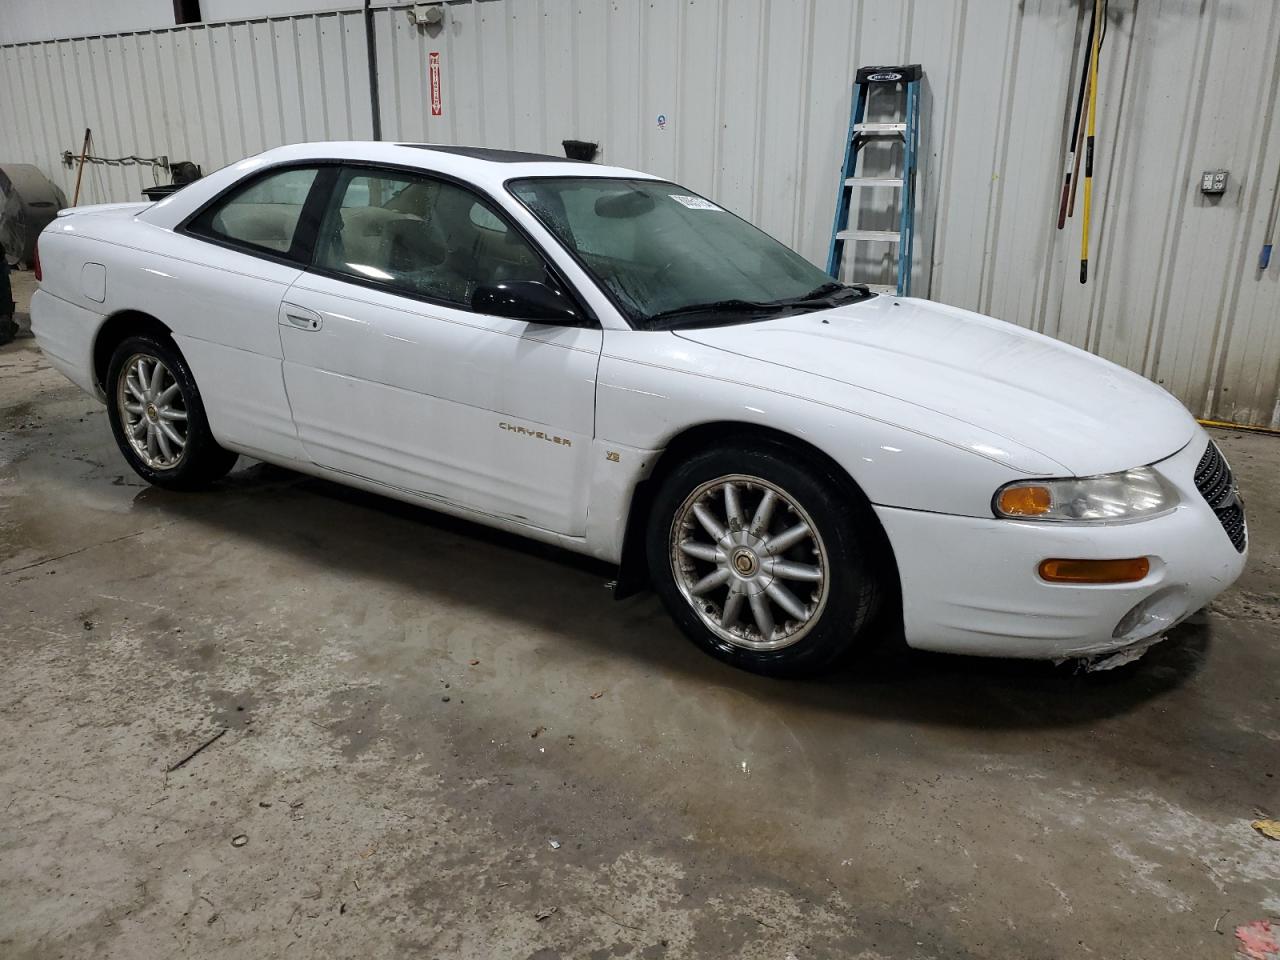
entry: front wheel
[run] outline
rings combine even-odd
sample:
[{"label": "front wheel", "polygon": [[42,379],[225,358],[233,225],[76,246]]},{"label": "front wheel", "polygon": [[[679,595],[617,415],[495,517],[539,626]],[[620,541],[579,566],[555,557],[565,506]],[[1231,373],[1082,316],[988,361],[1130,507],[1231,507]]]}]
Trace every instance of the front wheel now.
[{"label": "front wheel", "polygon": [[848,651],[873,616],[880,595],[879,544],[865,505],[820,464],[779,445],[759,449],[706,451],[680,465],[662,482],[650,518],[647,547],[651,578],[674,620],[697,645],[734,666],[769,675],[793,675],[817,672]]},{"label": "front wheel", "polygon": [[117,444],[135,472],[151,484],[176,489],[193,489],[212,483],[230,471],[238,455],[219,446],[212,436],[198,389],[182,355],[170,341],[151,335],[127,337],[115,350],[109,363],[106,388],[109,417]]}]

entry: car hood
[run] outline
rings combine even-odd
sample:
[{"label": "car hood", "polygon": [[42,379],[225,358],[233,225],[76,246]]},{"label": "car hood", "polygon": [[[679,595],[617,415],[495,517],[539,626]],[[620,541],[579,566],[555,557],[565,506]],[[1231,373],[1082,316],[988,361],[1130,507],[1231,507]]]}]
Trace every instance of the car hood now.
[{"label": "car hood", "polygon": [[1062,465],[1065,474],[1081,476],[1112,472],[1162,460],[1181,449],[1193,437],[1197,424],[1182,405],[1158,385],[1115,364],[1048,337],[999,320],[933,302],[883,296],[833,309],[754,323],[678,331],[676,336],[714,348],[811,375],[812,397],[825,400],[823,381],[834,381],[928,409],[941,419],[962,423],[1005,438]]}]

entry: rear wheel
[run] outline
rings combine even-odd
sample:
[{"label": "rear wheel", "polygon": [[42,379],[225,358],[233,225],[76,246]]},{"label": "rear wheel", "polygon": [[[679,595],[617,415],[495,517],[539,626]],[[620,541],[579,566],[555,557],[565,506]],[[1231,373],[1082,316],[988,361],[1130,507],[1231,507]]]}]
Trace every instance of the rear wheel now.
[{"label": "rear wheel", "polygon": [[109,364],[106,387],[109,417],[118,446],[136,473],[153,485],[178,489],[191,489],[205,486],[227,475],[238,455],[219,446],[212,436],[196,384],[182,356],[170,342],[152,334],[129,337],[116,347]]},{"label": "rear wheel", "polygon": [[718,449],[703,453],[678,466],[660,486],[650,519],[647,548],[651,579],[675,621],[696,644],[721,659],[748,670],[777,676],[811,673],[824,668],[852,646],[873,615],[880,594],[879,543],[866,516],[867,508],[821,466],[781,445],[747,450]]}]

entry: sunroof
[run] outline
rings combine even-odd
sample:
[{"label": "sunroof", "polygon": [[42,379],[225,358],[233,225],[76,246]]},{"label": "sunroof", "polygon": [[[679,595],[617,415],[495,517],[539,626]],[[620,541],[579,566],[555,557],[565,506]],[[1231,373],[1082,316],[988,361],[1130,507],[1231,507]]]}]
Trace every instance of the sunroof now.
[{"label": "sunroof", "polygon": [[547,162],[580,162],[557,156],[528,152],[478,147],[415,143],[402,143],[397,146],[416,148],[447,153],[500,163]]}]

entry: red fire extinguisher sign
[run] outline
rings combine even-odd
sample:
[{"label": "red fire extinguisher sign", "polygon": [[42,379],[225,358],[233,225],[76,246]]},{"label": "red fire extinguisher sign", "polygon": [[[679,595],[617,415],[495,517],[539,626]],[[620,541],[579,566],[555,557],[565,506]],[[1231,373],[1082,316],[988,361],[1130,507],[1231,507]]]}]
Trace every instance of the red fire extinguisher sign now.
[{"label": "red fire extinguisher sign", "polygon": [[440,53],[434,51],[429,54],[430,105],[432,116],[442,116],[441,70],[440,63]]}]

